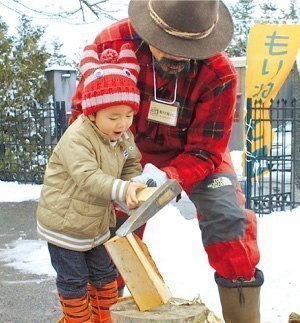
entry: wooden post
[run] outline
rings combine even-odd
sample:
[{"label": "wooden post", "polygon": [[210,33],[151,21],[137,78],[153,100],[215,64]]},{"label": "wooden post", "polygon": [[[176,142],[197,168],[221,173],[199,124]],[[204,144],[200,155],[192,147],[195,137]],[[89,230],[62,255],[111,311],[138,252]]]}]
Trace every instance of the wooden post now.
[{"label": "wooden post", "polygon": [[124,280],[139,310],[144,311],[157,307],[168,302],[171,297],[171,293],[159,272],[150,254],[146,245],[140,240],[138,236],[129,233],[126,237],[120,237],[116,236],[109,240],[104,245]]},{"label": "wooden post", "polygon": [[154,309],[144,312],[140,312],[131,297],[122,299],[111,307],[110,311],[112,323],[127,323],[140,322],[177,323],[187,322],[202,323],[206,322],[209,323],[221,323],[223,321],[207,308],[203,302],[190,302],[180,299],[172,298],[170,302],[167,304],[162,305]]}]

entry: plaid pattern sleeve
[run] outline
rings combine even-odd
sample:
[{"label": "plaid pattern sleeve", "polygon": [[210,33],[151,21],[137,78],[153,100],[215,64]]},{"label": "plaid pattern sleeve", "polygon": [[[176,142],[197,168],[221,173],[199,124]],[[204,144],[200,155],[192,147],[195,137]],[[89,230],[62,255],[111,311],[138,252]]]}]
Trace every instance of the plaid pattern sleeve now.
[{"label": "plaid pattern sleeve", "polygon": [[230,137],[232,127],[236,97],[237,75],[230,62],[227,65],[223,55],[218,55],[213,59],[206,62],[202,68],[201,72],[205,77],[206,85],[202,84],[204,91],[199,89],[200,96],[195,105],[194,113],[195,115],[187,132],[187,138],[183,153],[174,158],[167,167],[163,168],[170,177],[179,180],[184,188],[188,190],[196,183],[203,180],[219,166],[222,160],[222,154],[226,150]]}]

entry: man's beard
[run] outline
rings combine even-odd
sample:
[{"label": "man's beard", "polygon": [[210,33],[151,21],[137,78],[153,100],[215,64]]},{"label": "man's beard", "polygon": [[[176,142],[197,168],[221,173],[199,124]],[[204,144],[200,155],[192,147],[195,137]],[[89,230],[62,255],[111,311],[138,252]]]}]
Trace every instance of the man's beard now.
[{"label": "man's beard", "polygon": [[185,74],[189,72],[191,67],[190,60],[183,60],[179,61],[170,59],[165,57],[162,57],[158,62],[156,59],[154,63],[159,75],[160,76],[165,79],[172,79],[177,76]]}]

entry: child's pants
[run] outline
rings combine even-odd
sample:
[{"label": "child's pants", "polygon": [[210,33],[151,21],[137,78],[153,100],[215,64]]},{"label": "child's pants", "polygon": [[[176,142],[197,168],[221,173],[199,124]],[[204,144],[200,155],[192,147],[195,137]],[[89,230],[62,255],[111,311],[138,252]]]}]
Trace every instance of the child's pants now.
[{"label": "child's pants", "polygon": [[65,249],[54,245],[48,242],[48,247],[50,254],[52,265],[57,273],[57,277],[56,281],[58,292],[62,297],[71,299],[81,297],[87,294],[87,284],[90,283],[97,288],[100,288],[116,279],[118,273],[106,250],[102,244],[90,250],[84,252]]}]

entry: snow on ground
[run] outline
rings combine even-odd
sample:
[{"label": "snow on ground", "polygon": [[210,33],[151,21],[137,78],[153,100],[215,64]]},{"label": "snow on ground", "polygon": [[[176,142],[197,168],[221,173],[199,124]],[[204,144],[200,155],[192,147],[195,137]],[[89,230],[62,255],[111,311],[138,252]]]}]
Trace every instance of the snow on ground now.
[{"label": "snow on ground", "polygon": [[[196,219],[188,220],[184,219],[172,205],[166,207],[153,217],[148,223],[144,239],[160,271],[174,296],[191,299],[199,295],[209,308],[221,317],[221,309],[219,304],[217,288],[213,280],[213,271],[208,264],[207,257],[202,247],[200,230]],[[265,283],[262,288],[261,303],[262,323],[286,323],[290,313],[294,311],[300,313],[300,277],[299,273],[300,263],[298,248],[300,244],[300,237],[298,233],[300,225],[300,208],[291,211],[273,213],[258,219],[258,241],[261,253],[261,260],[258,267],[264,271],[265,277]],[[0,251],[0,257],[6,264],[26,273],[43,274],[51,276],[55,275],[54,271],[51,266],[46,244],[43,240],[26,240],[21,237],[16,241]],[[38,198],[41,186],[27,185],[20,185],[13,183],[0,182],[0,202],[8,201],[12,202],[28,200],[34,200]]]},{"label": "snow on ground", "polygon": [[20,184],[16,182],[6,182],[0,181],[0,202],[20,202],[28,200],[38,200],[40,195],[42,185]]},{"label": "snow on ground", "polygon": [[[191,299],[199,294],[208,307],[221,317],[221,308],[219,303],[217,287],[213,282],[213,276],[214,272],[208,263],[206,254],[202,247],[201,236],[196,219],[187,221],[175,210],[170,209],[160,213],[150,220],[144,239],[166,282],[175,296]],[[298,249],[300,238],[298,233],[300,225],[300,207],[290,212],[277,212],[258,219],[258,239],[261,255],[261,260],[258,267],[264,271],[265,279],[261,295],[261,307],[262,323],[287,323],[290,312],[300,312],[300,278],[299,274],[300,260]]]},{"label": "snow on ground", "polygon": [[55,276],[55,272],[51,265],[46,242],[39,240],[24,240],[20,238],[12,244],[6,246],[8,249],[0,249],[0,259],[4,260],[8,266],[11,266],[18,270],[22,272],[26,272],[38,275],[42,275]]}]

